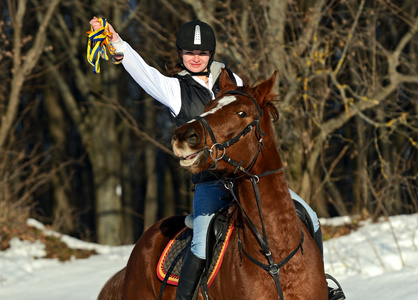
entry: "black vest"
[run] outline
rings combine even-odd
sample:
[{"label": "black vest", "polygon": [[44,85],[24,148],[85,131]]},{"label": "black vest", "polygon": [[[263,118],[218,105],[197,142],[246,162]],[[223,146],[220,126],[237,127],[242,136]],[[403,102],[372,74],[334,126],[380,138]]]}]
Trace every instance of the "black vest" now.
[{"label": "black vest", "polygon": [[[209,90],[194,80],[190,74],[185,70],[174,76],[179,80],[181,91],[181,100],[182,102],[180,112],[174,119],[176,126],[180,126],[191,120],[202,113],[206,105],[212,100],[212,96]],[[214,77],[214,82],[212,90],[216,98],[220,91],[219,79],[221,72],[221,68],[225,68],[224,64],[217,62],[213,62],[211,66],[211,72]],[[236,84],[235,78],[232,72],[228,69],[226,69],[232,81]]]},{"label": "black vest", "polygon": [[[183,71],[174,76],[179,80],[181,91],[181,97],[182,105],[179,114],[174,119],[176,126],[181,126],[199,115],[203,113],[205,106],[212,100],[212,96],[209,90],[194,80],[188,71]],[[220,91],[219,79],[221,72],[221,68],[225,68],[224,64],[217,62],[213,62],[211,66],[211,73],[212,73],[214,82],[212,90],[216,98]],[[208,171],[204,171],[200,173],[192,175],[192,183],[195,184],[201,182],[213,181],[219,179]],[[231,80],[236,84],[236,80],[231,70],[226,69]]]}]

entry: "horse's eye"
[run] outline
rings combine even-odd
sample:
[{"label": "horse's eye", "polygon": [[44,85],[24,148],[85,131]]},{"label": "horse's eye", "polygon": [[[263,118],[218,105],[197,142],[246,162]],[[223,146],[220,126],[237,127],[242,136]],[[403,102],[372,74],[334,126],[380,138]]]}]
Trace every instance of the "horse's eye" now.
[{"label": "horse's eye", "polygon": [[244,111],[240,111],[236,114],[240,117],[243,118],[247,117],[247,113]]}]

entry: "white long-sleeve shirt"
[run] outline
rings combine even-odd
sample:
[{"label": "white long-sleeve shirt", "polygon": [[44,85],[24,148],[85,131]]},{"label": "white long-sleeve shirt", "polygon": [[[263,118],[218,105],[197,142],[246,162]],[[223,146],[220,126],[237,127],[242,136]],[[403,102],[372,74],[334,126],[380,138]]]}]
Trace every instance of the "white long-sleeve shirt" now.
[{"label": "white long-sleeve shirt", "polygon": [[[112,42],[112,46],[116,49],[116,52],[125,54],[122,63],[125,69],[138,84],[152,97],[164,105],[168,107],[175,116],[180,112],[181,106],[181,92],[179,80],[177,78],[165,76],[159,72],[156,68],[149,66],[137,52],[126,42],[122,40],[119,35],[119,37],[116,41]],[[212,89],[214,83],[212,74],[210,72],[209,77],[208,87],[203,80],[200,79],[196,76],[191,76],[194,80],[206,88],[211,92],[213,100],[215,98]],[[243,81],[235,73],[234,76],[238,86],[243,86]]]}]

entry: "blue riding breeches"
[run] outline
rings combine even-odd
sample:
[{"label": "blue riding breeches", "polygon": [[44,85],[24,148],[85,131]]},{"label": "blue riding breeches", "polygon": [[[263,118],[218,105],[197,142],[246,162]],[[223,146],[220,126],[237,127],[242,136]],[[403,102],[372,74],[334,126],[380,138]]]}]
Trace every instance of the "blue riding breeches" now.
[{"label": "blue riding breeches", "polygon": [[193,201],[193,236],[191,246],[191,250],[193,254],[202,259],[206,259],[206,241],[207,231],[211,220],[215,213],[224,207],[230,204],[231,199],[229,190],[227,190],[222,182],[214,181],[208,181],[210,182],[199,183],[195,185],[195,189]]}]

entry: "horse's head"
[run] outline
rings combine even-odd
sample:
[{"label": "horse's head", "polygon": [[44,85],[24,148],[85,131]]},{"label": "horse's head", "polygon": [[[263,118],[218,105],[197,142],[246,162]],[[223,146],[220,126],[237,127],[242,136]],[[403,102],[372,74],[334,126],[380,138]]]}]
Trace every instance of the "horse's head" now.
[{"label": "horse's head", "polygon": [[218,98],[210,102],[205,108],[204,113],[175,130],[172,141],[173,149],[176,155],[181,158],[180,165],[195,174],[207,169],[220,173],[231,174],[238,168],[244,168],[252,167],[254,160],[260,149],[264,133],[271,133],[271,125],[269,114],[266,109],[277,119],[278,111],[270,101],[273,96],[272,91],[276,76],[276,71],[271,78],[254,87],[238,87],[230,80],[227,72],[223,69],[220,79],[221,91]]}]

